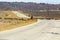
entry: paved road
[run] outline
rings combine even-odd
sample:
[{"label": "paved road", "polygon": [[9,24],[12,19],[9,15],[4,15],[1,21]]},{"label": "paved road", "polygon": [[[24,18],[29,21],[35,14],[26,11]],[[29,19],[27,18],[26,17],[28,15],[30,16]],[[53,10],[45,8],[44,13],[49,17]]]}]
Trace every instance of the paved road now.
[{"label": "paved road", "polygon": [[31,18],[17,11],[11,11],[19,17],[24,18]]},{"label": "paved road", "polygon": [[39,38],[35,39],[38,40],[60,40],[60,20],[53,20],[49,21],[49,22],[47,26],[49,26],[43,30],[45,31],[42,31],[42,33]]},{"label": "paved road", "polygon": [[[18,30],[9,32],[4,33],[0,33],[0,38],[8,39],[13,40],[18,40],[16,39],[21,40],[28,39],[26,40],[30,39],[29,40],[35,37],[39,35],[39,33],[37,33],[41,31],[39,30],[43,30],[41,29],[45,27],[46,24],[47,26],[47,21],[43,20],[39,20],[41,21],[36,24],[26,27],[23,28],[17,31]],[[31,36],[32,38],[30,38]],[[26,38],[25,39],[25,37],[26,37]],[[38,35],[37,35],[37,34],[38,34]]]},{"label": "paved road", "polygon": [[18,30],[8,32],[4,33],[0,33],[0,39],[15,40],[60,40],[60,21],[50,20],[38,20],[40,21],[36,24],[25,27],[22,28]]}]

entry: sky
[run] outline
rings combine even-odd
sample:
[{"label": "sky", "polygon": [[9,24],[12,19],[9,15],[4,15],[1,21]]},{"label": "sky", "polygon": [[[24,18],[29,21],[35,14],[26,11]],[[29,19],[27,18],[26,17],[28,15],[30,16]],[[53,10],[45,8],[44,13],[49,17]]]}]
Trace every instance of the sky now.
[{"label": "sky", "polygon": [[60,4],[60,0],[0,0],[0,2],[33,2],[40,3],[44,3],[55,4]]}]

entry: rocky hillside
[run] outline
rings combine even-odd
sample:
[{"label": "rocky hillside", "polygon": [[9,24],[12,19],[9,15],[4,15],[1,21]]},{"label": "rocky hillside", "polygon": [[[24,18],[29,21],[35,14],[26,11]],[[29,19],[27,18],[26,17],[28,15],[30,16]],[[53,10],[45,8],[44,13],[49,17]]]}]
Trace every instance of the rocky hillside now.
[{"label": "rocky hillside", "polygon": [[[59,17],[60,19],[60,11],[52,11],[46,12],[48,11],[44,12],[46,11],[39,11],[42,10],[60,10],[60,4],[51,4],[41,3],[37,3],[27,2],[29,3],[21,2],[0,2],[0,11],[3,10],[20,10],[27,13],[31,14],[33,16],[40,16],[49,17],[47,16],[52,17]],[[48,13],[49,13],[49,14],[48,15]]]},{"label": "rocky hillside", "polygon": [[60,9],[60,4],[54,5],[56,4],[51,4],[39,3],[34,3],[30,2],[26,3],[22,2],[0,2],[0,10],[22,10],[26,11],[37,10],[44,10],[48,9],[49,6],[49,10],[55,10]]}]

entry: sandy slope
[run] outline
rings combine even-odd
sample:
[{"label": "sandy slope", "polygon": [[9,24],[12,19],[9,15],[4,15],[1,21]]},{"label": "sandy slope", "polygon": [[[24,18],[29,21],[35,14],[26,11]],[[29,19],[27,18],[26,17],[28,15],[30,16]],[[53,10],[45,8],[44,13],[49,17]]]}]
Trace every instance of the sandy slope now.
[{"label": "sandy slope", "polygon": [[17,11],[12,11],[13,13],[22,18],[31,18]]}]

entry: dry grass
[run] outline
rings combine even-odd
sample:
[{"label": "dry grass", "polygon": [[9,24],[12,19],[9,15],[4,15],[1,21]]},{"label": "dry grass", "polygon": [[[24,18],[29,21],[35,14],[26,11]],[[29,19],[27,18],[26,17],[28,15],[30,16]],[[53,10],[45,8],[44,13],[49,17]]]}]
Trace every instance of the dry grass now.
[{"label": "dry grass", "polygon": [[[0,17],[12,18],[20,18],[14,14],[10,11],[0,11]],[[2,15],[2,16],[1,17],[1,15]]]},{"label": "dry grass", "polygon": [[[36,19],[31,19],[33,20],[23,20],[25,21],[21,20],[9,20],[4,22],[0,22],[1,23],[0,26],[0,31],[2,31],[12,29],[19,27],[20,27],[31,24],[37,21]],[[9,23],[9,21],[10,21],[10,22]]]},{"label": "dry grass", "polygon": [[[22,20],[15,20],[15,19],[14,20],[10,20],[10,19],[4,19],[4,18],[16,18],[19,19],[20,17],[18,17],[10,11],[1,11],[0,13],[6,13],[8,16],[4,16],[4,14],[3,14],[3,16],[1,16],[3,19],[0,19],[0,31],[4,31],[4,30],[10,30],[10,29],[18,28],[18,27],[22,27],[22,26],[29,25],[29,24],[35,23],[37,20],[36,19],[22,19]],[[4,17],[3,16],[4,16]]]}]

